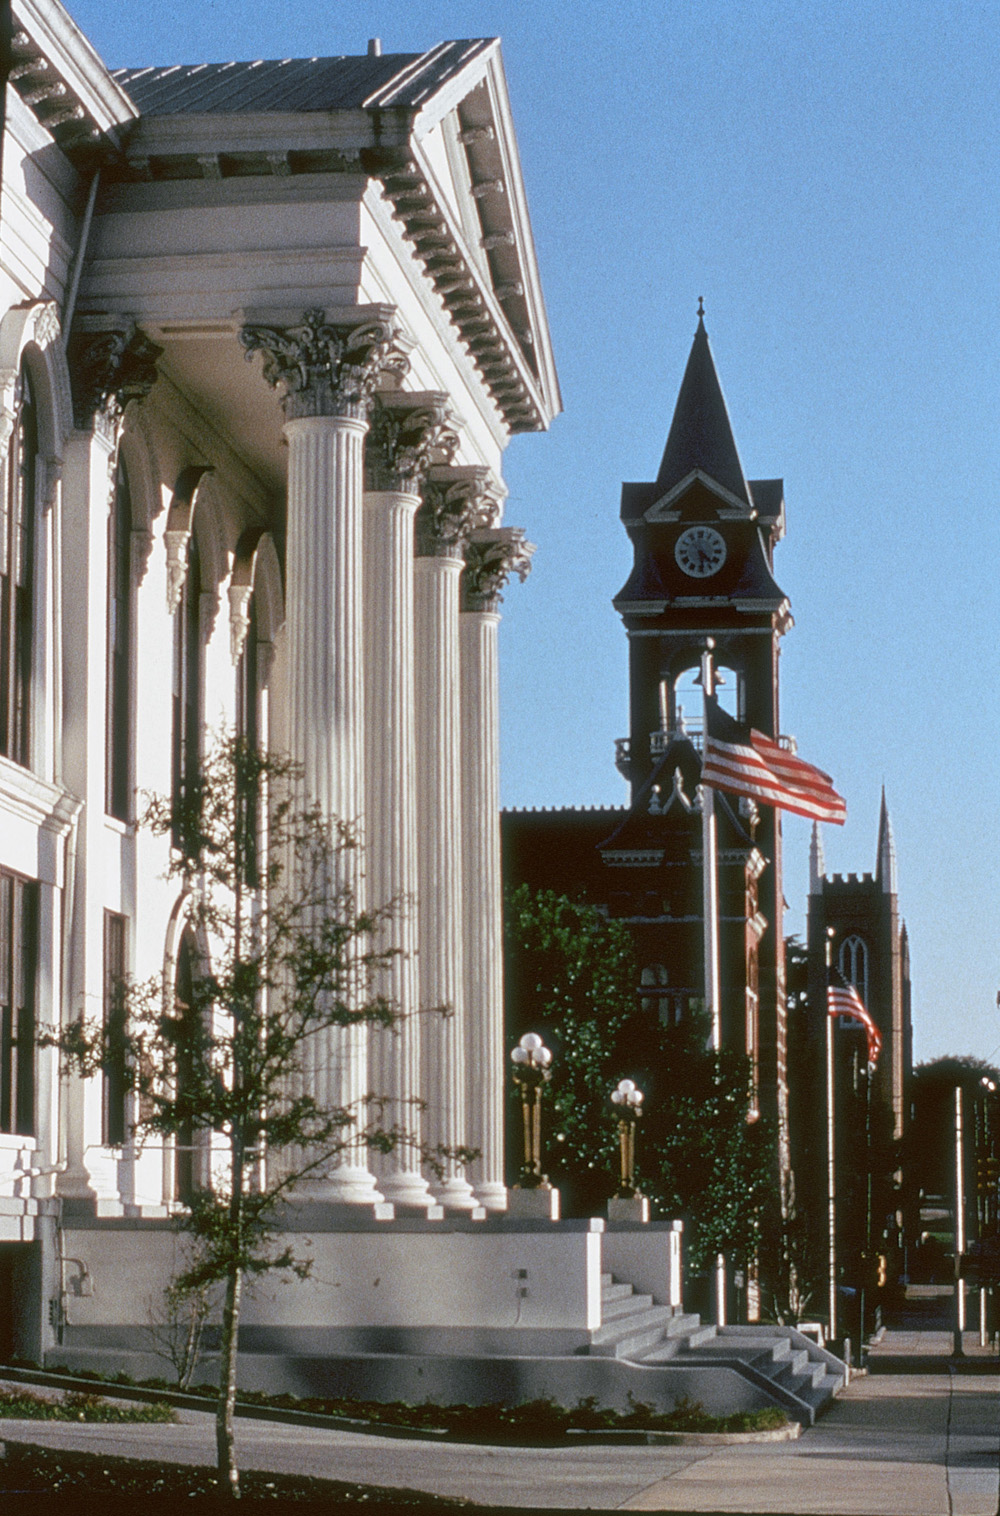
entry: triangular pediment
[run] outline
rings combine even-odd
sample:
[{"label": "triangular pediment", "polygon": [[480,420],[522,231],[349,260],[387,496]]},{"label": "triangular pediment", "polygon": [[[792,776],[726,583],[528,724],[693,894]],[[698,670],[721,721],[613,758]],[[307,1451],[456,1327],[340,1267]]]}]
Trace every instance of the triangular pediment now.
[{"label": "triangular pediment", "polygon": [[681,503],[695,485],[699,485],[719,501],[718,516],[723,519],[750,519],[753,513],[747,503],[702,470],[695,467],[650,506],[644,514],[644,519],[650,523],[679,521],[682,515]]}]

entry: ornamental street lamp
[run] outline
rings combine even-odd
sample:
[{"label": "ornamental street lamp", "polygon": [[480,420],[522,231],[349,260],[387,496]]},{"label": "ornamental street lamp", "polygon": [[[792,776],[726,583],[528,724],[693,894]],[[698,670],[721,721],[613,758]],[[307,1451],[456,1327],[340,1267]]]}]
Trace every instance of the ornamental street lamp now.
[{"label": "ornamental street lamp", "polygon": [[552,1054],[536,1033],[526,1033],[512,1052],[513,1078],[521,1097],[524,1139],[524,1160],[518,1179],[518,1187],[523,1190],[536,1189],[549,1183],[541,1168],[541,1095],[543,1086],[549,1079]]},{"label": "ornamental street lamp", "polygon": [[631,1079],[621,1080],[611,1094],[611,1102],[618,1109],[621,1168],[621,1177],[615,1198],[628,1200],[638,1196],[635,1184],[635,1135],[644,1096]]}]

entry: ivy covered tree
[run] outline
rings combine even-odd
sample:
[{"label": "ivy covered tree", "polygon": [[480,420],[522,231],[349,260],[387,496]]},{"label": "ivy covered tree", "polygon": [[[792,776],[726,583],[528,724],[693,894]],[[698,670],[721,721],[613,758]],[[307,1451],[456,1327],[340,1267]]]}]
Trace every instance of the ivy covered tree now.
[{"label": "ivy covered tree", "polygon": [[626,928],[589,905],[552,892],[520,886],[510,894],[505,918],[509,992],[515,1009],[516,1031],[539,1030],[555,1052],[547,1098],[548,1173],[565,1191],[569,1209],[592,1214],[615,1189],[618,1146],[617,1125],[609,1094],[623,1075],[633,1079],[646,1095],[637,1146],[637,1177],[641,1189],[661,1216],[684,1218],[687,1265],[692,1272],[705,1271],[720,1251],[736,1261],[756,1256],[761,1213],[773,1182],[774,1142],[765,1122],[751,1120],[750,1061],[730,1052],[707,1051],[707,1019],[702,1012],[678,1027],[661,1024],[657,1008],[643,1009],[631,938]]},{"label": "ivy covered tree", "polygon": [[377,980],[395,950],[382,948],[392,907],[361,912],[351,892],[346,857],[355,844],[349,829],[298,800],[299,776],[290,760],[257,752],[238,739],[220,740],[180,799],[152,798],[142,821],[156,836],[173,840],[168,873],[185,897],[188,924],[202,949],[184,987],[186,1004],[180,1005],[175,983],[163,976],[124,985],[119,1013],[106,1024],[80,1019],[46,1039],[84,1076],[103,1071],[130,1091],[134,1140],[156,1137],[203,1153],[204,1164],[189,1166],[186,1206],[178,1221],[192,1237],[191,1261],[172,1288],[195,1298],[215,1286],[223,1292],[216,1427],[219,1480],[234,1497],[240,1494],[233,1433],[239,1317],[243,1282],[275,1269],[306,1276],[310,1261],[296,1257],[282,1235],[281,1206],[299,1186],[366,1145],[384,1151],[409,1138],[403,1129],[381,1127],[377,1101],[372,1109],[326,1108],[314,1098],[307,1075],[311,1048],[326,1032],[366,1024],[390,1028],[397,1020],[396,1008],[377,989]]}]

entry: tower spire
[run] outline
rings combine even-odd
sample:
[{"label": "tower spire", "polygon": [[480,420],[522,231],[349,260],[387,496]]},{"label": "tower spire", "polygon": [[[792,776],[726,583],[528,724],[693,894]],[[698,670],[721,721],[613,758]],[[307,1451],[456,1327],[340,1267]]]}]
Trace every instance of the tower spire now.
[{"label": "tower spire", "polygon": [[809,862],[809,895],[816,895],[822,893],[822,883],[825,876],[825,860],[822,839],[818,822],[814,821],[811,836]]},{"label": "tower spire", "polygon": [[656,484],[661,493],[666,493],[697,469],[751,509],[750,494],[734,438],[727,408],[713,359],[705,326],[703,298],[699,297],[698,324],[682,382]]},{"label": "tower spire", "polygon": [[876,878],[885,894],[898,894],[897,863],[893,832],[887,805],[884,784],[882,788],[877,849]]}]

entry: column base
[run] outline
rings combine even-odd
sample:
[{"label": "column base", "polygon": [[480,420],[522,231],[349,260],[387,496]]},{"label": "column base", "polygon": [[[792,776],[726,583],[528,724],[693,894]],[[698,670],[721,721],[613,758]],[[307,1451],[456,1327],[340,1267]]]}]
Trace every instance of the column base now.
[{"label": "column base", "polygon": [[486,1213],[478,1198],[467,1181],[458,1179],[450,1179],[431,1185],[434,1200],[448,1211],[469,1215],[474,1219],[484,1219]]},{"label": "column base", "polygon": [[514,1219],[559,1221],[561,1213],[559,1190],[547,1184],[526,1190],[514,1185],[508,1192],[507,1215]]},{"label": "column base", "polygon": [[377,1181],[380,1192],[386,1200],[398,1205],[420,1206],[435,1203],[427,1181],[418,1173],[410,1171],[398,1171],[379,1175]]},{"label": "column base", "polygon": [[508,1191],[506,1186],[500,1183],[493,1182],[489,1183],[476,1183],[475,1192],[482,1206],[491,1214],[504,1213],[508,1210]]},{"label": "column base", "polygon": [[624,1222],[646,1224],[650,1219],[650,1201],[639,1193],[628,1198],[615,1196],[609,1199],[607,1205],[608,1219],[609,1223]]},{"label": "column base", "polygon": [[295,1196],[300,1196],[304,1201],[331,1204],[374,1206],[385,1205],[386,1201],[370,1171],[360,1166],[343,1166],[313,1180],[306,1180],[296,1187]]}]

